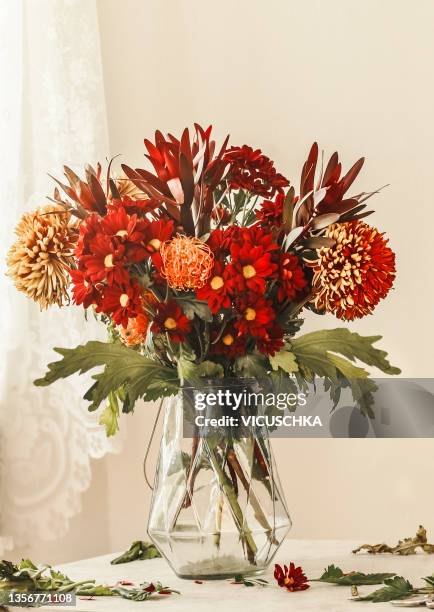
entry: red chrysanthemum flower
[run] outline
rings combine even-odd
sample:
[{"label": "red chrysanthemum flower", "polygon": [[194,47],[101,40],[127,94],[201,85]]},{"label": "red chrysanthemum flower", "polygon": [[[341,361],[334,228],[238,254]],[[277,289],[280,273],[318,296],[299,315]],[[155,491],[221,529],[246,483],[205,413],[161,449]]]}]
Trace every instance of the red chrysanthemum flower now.
[{"label": "red chrysanthemum flower", "polygon": [[125,267],[126,260],[125,255],[125,247],[109,237],[101,234],[95,236],[90,245],[91,254],[82,256],[79,261],[80,267],[84,268],[87,275],[93,283],[100,281],[106,280],[110,286],[114,283],[119,285],[128,283],[129,279],[129,275]]},{"label": "red chrysanthemum flower", "polygon": [[[265,247],[258,241],[249,239],[245,241],[237,241],[232,244],[230,250],[233,268],[236,275],[233,282],[238,291],[242,291],[247,289],[261,293],[265,292],[266,280],[275,277],[277,269],[277,264],[272,261],[272,242],[268,243]],[[241,234],[244,239],[244,231]]]},{"label": "red chrysanthemum flower", "polygon": [[184,314],[182,310],[174,300],[169,300],[167,303],[165,302],[157,304],[155,317],[151,327],[151,331],[156,334],[159,333],[167,333],[172,341],[177,342],[183,342],[186,336],[191,330],[192,323]]},{"label": "red chrysanthemum flower", "polygon": [[119,286],[111,286],[103,288],[102,298],[100,303],[95,310],[98,312],[102,312],[110,316],[117,325],[122,325],[125,329],[128,324],[128,319],[137,317],[142,311],[141,299],[142,295],[142,289],[139,284],[135,282],[129,285]]},{"label": "red chrysanthemum flower", "polygon": [[211,332],[211,338],[212,340],[210,348],[210,354],[223,355],[233,359],[245,355],[247,351],[247,338],[237,330],[231,322],[225,326],[223,332],[217,329]]},{"label": "red chrysanthemum flower", "polygon": [[293,592],[305,590],[309,588],[308,580],[301,567],[296,567],[292,561],[289,566],[285,565],[283,567],[279,564],[275,564],[274,576],[279,586],[287,589],[288,591]]},{"label": "red chrysanthemum flower", "polygon": [[296,255],[289,253],[283,253],[280,255],[279,272],[278,301],[282,302],[286,300],[292,300],[307,287],[308,283],[301,265]]},{"label": "red chrysanthemum flower", "polygon": [[80,224],[79,235],[75,251],[76,258],[80,258],[83,255],[90,254],[90,245],[93,240],[101,230],[100,226],[101,218],[98,214],[94,213],[87,216]]},{"label": "red chrysanthemum flower", "polygon": [[217,228],[212,231],[206,243],[210,248],[214,255],[215,259],[222,259],[227,256],[233,236],[234,230],[241,229],[236,226],[232,225],[225,229]]},{"label": "red chrysanthemum flower", "polygon": [[227,178],[231,189],[244,189],[255,195],[271,198],[278,192],[282,192],[284,187],[289,186],[289,181],[275,170],[274,163],[259,150],[253,150],[250,146],[244,145],[241,147],[232,147],[224,154],[224,161],[229,162],[230,166],[228,171]]},{"label": "red chrysanthemum flower", "polygon": [[387,295],[392,286],[396,275],[395,254],[387,245],[387,241],[378,230],[361,221],[353,221],[345,223],[337,223],[327,228],[325,235],[335,241],[335,246],[318,249],[318,259],[308,264],[314,269],[312,282],[314,293],[313,300],[316,308],[333,313],[340,319],[351,320],[370,314],[381,299]]},{"label": "red chrysanthemum flower", "polygon": [[101,221],[101,228],[104,234],[111,237],[117,237],[122,241],[137,242],[141,242],[144,236],[143,235],[146,225],[143,219],[139,219],[136,214],[129,215],[124,207],[120,207],[115,210],[110,211]]},{"label": "red chrysanthemum flower", "polygon": [[273,234],[267,229],[263,228],[258,225],[254,225],[249,227],[245,227],[231,226],[227,228],[225,233],[231,245],[235,242],[241,247],[247,244],[254,246],[260,246],[264,252],[271,252],[279,250],[279,246],[275,241]]},{"label": "red chrysanthemum flower", "polygon": [[72,291],[74,303],[78,305],[83,304],[84,308],[88,308],[90,305],[99,303],[101,295],[97,288],[96,288],[81,270],[70,269],[70,274],[72,281]]},{"label": "red chrysanthemum flower", "polygon": [[261,206],[255,213],[257,221],[263,226],[279,228],[282,224],[283,210],[283,206],[285,198],[285,193],[278,193],[274,200],[264,200],[261,205]]},{"label": "red chrysanthemum flower", "polygon": [[215,314],[222,308],[230,308],[231,302],[229,295],[230,288],[231,270],[230,266],[225,266],[221,261],[216,261],[213,268],[208,281],[206,285],[196,291],[196,297],[200,300],[207,301],[210,309],[213,314]]},{"label": "red chrysanthemum flower", "polygon": [[274,321],[276,314],[272,307],[272,302],[251,292],[239,298],[236,305],[236,309],[240,316],[234,323],[235,327],[240,333],[253,336],[259,338],[265,338],[271,326],[271,322]]},{"label": "red chrysanthemum flower", "polygon": [[273,356],[283,348],[284,344],[284,330],[278,323],[274,322],[270,328],[267,328],[265,335],[257,340],[257,347],[260,352],[264,354],[269,356]]},{"label": "red chrysanthemum flower", "polygon": [[148,198],[140,200],[131,198],[127,196],[124,196],[120,199],[113,199],[108,204],[108,210],[110,211],[117,210],[121,208],[125,209],[130,214],[136,214],[141,217],[161,207],[161,202],[153,198]]},{"label": "red chrysanthemum flower", "polygon": [[161,246],[172,237],[175,228],[173,220],[160,219],[150,222],[146,230],[143,245],[144,250],[146,251],[147,255],[151,257],[152,261],[158,272],[161,271],[163,264],[160,252]]}]

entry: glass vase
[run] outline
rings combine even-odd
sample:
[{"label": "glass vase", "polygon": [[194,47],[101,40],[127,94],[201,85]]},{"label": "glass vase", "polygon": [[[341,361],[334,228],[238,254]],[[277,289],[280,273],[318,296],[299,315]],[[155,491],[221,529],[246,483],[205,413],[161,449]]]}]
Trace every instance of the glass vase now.
[{"label": "glass vase", "polygon": [[[223,424],[216,427],[191,427],[189,437],[184,437],[185,420],[190,418],[190,425],[196,415],[194,408],[194,399],[199,391],[204,392],[202,387],[184,389],[176,396],[165,399],[164,425],[151,505],[148,528],[150,538],[179,577],[189,579],[222,579],[238,575],[256,575],[266,569],[289,530],[291,523],[278,475],[267,429],[254,425],[243,427]],[[201,410],[202,422],[209,415],[234,415],[233,406],[223,406],[217,413],[215,407],[205,405]],[[237,408],[237,418],[252,411],[250,407],[243,405]],[[231,381],[230,389],[245,389],[246,383]]]}]

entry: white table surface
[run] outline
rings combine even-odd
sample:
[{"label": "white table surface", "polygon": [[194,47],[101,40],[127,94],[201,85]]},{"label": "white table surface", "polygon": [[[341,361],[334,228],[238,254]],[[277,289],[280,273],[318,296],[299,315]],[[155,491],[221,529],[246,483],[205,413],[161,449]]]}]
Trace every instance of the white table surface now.
[{"label": "white table surface", "polygon": [[[351,596],[350,588],[324,584],[315,583],[306,591],[292,593],[277,587],[273,577],[274,563],[263,577],[270,581],[270,586],[265,588],[234,585],[227,581],[209,581],[199,584],[178,578],[163,559],[144,560],[120,565],[109,565],[117,553],[57,566],[72,579],[77,580],[94,578],[98,583],[113,584],[120,580],[130,580],[138,584],[145,581],[161,581],[165,585],[181,591],[181,595],[162,596],[151,601],[133,602],[116,597],[99,598],[89,601],[77,599],[77,608],[56,606],[38,608],[44,611],[71,612],[75,610],[82,612],[130,612],[148,608],[182,612],[202,612],[267,611],[271,612],[288,611],[300,612],[307,610],[318,612],[359,612],[363,610],[377,612],[399,610],[389,603],[354,602],[349,600]],[[351,550],[362,542],[324,540],[312,541],[287,539],[277,553],[275,561],[281,564],[292,561],[303,567],[308,578],[319,577],[327,565],[333,563],[341,567],[344,572],[355,570],[366,572],[394,572],[407,578],[415,584],[421,584],[420,578],[434,573],[434,556],[422,554],[405,557],[386,555],[351,554]],[[359,587],[360,594],[367,594],[378,587]]]}]

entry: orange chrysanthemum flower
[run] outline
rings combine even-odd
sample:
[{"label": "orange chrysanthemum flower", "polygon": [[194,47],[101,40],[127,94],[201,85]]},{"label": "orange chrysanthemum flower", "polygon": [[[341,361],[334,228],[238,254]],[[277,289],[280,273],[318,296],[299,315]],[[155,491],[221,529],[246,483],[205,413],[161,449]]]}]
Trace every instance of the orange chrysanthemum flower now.
[{"label": "orange chrysanthemum flower", "polygon": [[122,342],[128,346],[134,346],[145,343],[146,339],[147,331],[149,323],[148,317],[143,313],[136,316],[138,317],[128,319],[127,327],[125,328],[121,326],[119,328],[118,327]]},{"label": "orange chrysanthemum flower", "polygon": [[212,271],[214,258],[212,253],[210,247],[200,240],[196,238],[183,235],[177,235],[171,240],[165,243],[161,247],[160,252],[163,264],[161,274],[167,281],[170,287],[180,290],[195,290],[199,289],[205,285]]},{"label": "orange chrysanthemum flower", "polygon": [[313,268],[313,302],[318,310],[325,310],[334,314],[340,319],[351,320],[370,314],[381,299],[387,295],[392,286],[396,274],[394,253],[387,245],[388,240],[376,229],[361,221],[332,224],[327,230],[325,235],[335,241],[335,246],[317,249],[318,259],[308,264]]}]

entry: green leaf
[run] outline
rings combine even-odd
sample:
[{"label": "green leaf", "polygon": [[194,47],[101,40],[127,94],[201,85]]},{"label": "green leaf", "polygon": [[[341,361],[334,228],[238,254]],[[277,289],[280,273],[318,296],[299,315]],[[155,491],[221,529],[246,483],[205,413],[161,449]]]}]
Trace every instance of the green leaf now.
[{"label": "green leaf", "polygon": [[204,361],[199,364],[196,364],[186,356],[182,355],[178,360],[177,365],[179,378],[182,382],[183,385],[186,381],[190,383],[200,383],[200,378],[222,378],[224,375],[224,370],[221,365],[208,360]]},{"label": "green leaf", "polygon": [[291,349],[296,356],[300,372],[305,379],[313,382],[314,375],[326,378],[326,387],[329,391],[335,407],[339,400],[341,387],[351,387],[353,397],[363,414],[373,416],[372,407],[374,400],[372,393],[377,388],[366,370],[351,363],[358,359],[368,365],[375,366],[387,374],[397,374],[401,371],[390,364],[386,358],[387,353],[373,347],[373,343],[380,339],[380,336],[363,337],[344,328],[340,328],[332,330],[324,330],[303,335],[291,341]]},{"label": "green leaf", "polygon": [[353,398],[358,404],[362,413],[373,417],[374,415],[372,408],[374,401],[372,393],[377,390],[376,384],[370,379],[367,371],[354,365],[346,359],[330,353],[329,357],[331,361],[349,384],[351,388]]},{"label": "green leaf", "polygon": [[107,404],[99,420],[99,424],[105,426],[106,430],[106,435],[109,437],[115,435],[119,429],[118,421],[119,413],[119,409],[118,400],[115,392],[111,391],[109,394]]},{"label": "green leaf", "polygon": [[375,603],[392,601],[409,597],[413,592],[413,587],[410,582],[401,577],[397,577],[385,580],[384,582],[385,586],[364,597],[358,597],[357,600],[362,601],[371,601]]},{"label": "green leaf", "polygon": [[154,545],[154,544],[143,541],[134,541],[131,545],[129,549],[119,556],[111,561],[111,565],[121,564],[131,562],[137,560],[144,560],[161,557],[161,555]]},{"label": "green leaf", "polygon": [[269,357],[270,364],[273,370],[278,370],[279,367],[285,372],[289,374],[293,373],[298,371],[298,366],[296,357],[294,353],[288,350],[281,350],[273,356]]},{"label": "green leaf", "polygon": [[207,322],[211,322],[213,318],[212,314],[207,303],[202,301],[195,300],[194,298],[188,299],[183,298],[178,300],[175,298],[181,308],[188,319],[193,320],[195,315],[202,320]]},{"label": "green leaf", "polygon": [[423,578],[423,579],[429,586],[430,587],[434,589],[434,573],[433,575],[426,577]]},{"label": "green leaf", "polygon": [[75,373],[84,373],[98,366],[105,366],[103,371],[93,377],[96,381],[85,395],[85,399],[93,401],[89,409],[96,409],[104,398],[108,397],[110,393],[124,387],[128,411],[132,410],[136,400],[141,397],[147,401],[152,401],[160,397],[174,394],[178,391],[179,381],[174,370],[142,355],[138,352],[118,342],[110,343],[105,343],[97,341],[92,341],[72,349],[55,348],[56,352],[62,355],[62,359],[48,365],[48,371],[44,377],[33,382],[38,386],[46,386],[61,378],[65,378]]},{"label": "green leaf", "polygon": [[376,573],[366,574],[359,572],[344,573],[340,568],[334,565],[329,565],[320,578],[316,579],[316,581],[340,585],[340,586],[367,585],[371,585],[382,584],[386,579],[391,578],[396,575],[393,573]]},{"label": "green leaf", "polygon": [[391,365],[387,359],[387,352],[372,347],[374,343],[381,339],[381,336],[372,336],[364,337],[345,328],[339,328],[331,330],[325,330],[309,333],[296,338],[292,342],[292,351],[305,362],[312,359],[314,364],[318,359],[321,361],[327,361],[327,353],[337,353],[342,355],[353,361],[357,359],[368,365],[375,366],[386,374],[395,375],[400,373],[400,369]]},{"label": "green leaf", "polygon": [[267,365],[266,360],[263,356],[257,355],[247,354],[246,356],[240,357],[235,360],[234,368],[235,372],[243,377],[247,377],[262,378],[266,377],[267,373]]},{"label": "green leaf", "polygon": [[125,599],[133,601],[145,601],[160,594],[169,595],[175,593],[180,595],[180,592],[169,587],[163,586],[159,581],[154,583],[142,583],[139,588],[132,588],[116,587],[111,590],[111,594],[117,595]]}]

